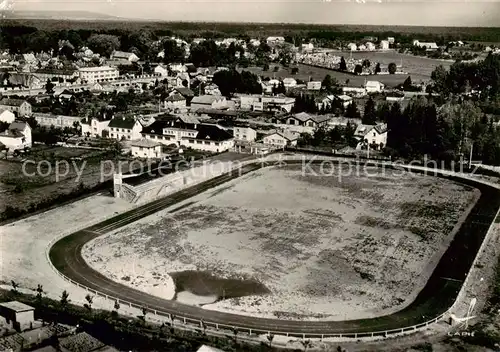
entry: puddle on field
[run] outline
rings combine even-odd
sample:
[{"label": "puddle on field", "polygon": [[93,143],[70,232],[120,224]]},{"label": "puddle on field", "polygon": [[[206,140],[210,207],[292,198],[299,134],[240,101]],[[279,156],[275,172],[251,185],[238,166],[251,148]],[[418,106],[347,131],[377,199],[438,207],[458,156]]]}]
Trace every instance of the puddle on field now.
[{"label": "puddle on field", "polygon": [[179,272],[174,272],[169,274],[174,281],[176,289],[174,300],[187,304],[198,305],[202,305],[214,303],[225,299],[255,295],[262,295],[270,293],[270,290],[263,284],[255,280],[227,279],[217,277],[206,271],[183,271]]}]

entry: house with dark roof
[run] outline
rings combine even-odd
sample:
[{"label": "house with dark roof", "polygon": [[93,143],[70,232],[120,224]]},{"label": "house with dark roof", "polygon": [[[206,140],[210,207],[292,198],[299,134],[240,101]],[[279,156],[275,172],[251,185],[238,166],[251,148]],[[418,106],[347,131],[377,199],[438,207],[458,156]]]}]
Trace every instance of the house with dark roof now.
[{"label": "house with dark roof", "polygon": [[186,98],[179,94],[177,93],[173,93],[175,94],[170,95],[165,99],[164,103],[164,107],[167,108],[173,109],[178,108],[186,108]]},{"label": "house with dark roof", "polygon": [[185,98],[186,102],[186,106],[190,106],[191,102],[195,95],[193,91],[189,88],[181,87],[177,87],[179,88],[174,88],[169,94],[169,95],[173,95],[178,94]]},{"label": "house with dark roof", "polygon": [[0,110],[8,110],[12,112],[18,117],[22,117],[31,115],[32,111],[32,107],[31,104],[26,101],[27,100],[17,99],[3,98],[0,102]]},{"label": "house with dark roof", "polygon": [[192,148],[193,149],[207,151],[216,153],[226,151],[232,149],[234,146],[234,138],[232,134],[216,125],[201,124],[196,127],[197,132],[198,132],[194,138],[185,137],[180,141],[180,145]]},{"label": "house with dark roof", "polygon": [[223,109],[228,107],[227,102],[225,96],[205,95],[197,96],[192,99],[191,104],[191,111],[195,111],[199,109]]},{"label": "house with dark roof", "polygon": [[386,146],[387,142],[387,124],[369,125],[365,125],[361,124],[357,126],[354,137],[358,139],[359,143],[358,144],[357,149],[362,149],[368,147],[378,150],[382,149]]},{"label": "house with dark roof", "polygon": [[136,119],[132,117],[119,116],[115,116],[109,123],[108,127],[109,131],[110,137],[111,138],[119,140],[135,140],[141,138],[141,132],[143,128],[140,122]]},{"label": "house with dark roof", "polygon": [[31,128],[27,122],[21,121],[16,120],[10,124],[6,130],[0,133],[0,142],[10,151],[18,150],[26,148],[30,148],[32,145],[32,137]]},{"label": "house with dark roof", "polygon": [[92,117],[86,118],[81,121],[81,130],[82,136],[89,137],[109,137],[109,129],[108,127],[112,118],[112,114],[103,113],[103,115],[99,115]]}]

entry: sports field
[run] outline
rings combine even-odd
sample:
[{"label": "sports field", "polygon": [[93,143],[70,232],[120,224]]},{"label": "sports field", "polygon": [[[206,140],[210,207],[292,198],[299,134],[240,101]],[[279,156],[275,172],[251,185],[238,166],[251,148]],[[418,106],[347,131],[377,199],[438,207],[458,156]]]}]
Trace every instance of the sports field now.
[{"label": "sports field", "polygon": [[[465,217],[479,195],[477,190],[443,179],[388,170],[368,169],[369,175],[363,173],[339,178],[337,170],[322,170],[329,175],[304,174],[301,165],[259,170],[190,199],[172,216],[158,213],[114,233],[97,238],[84,247],[83,256],[90,265],[115,280],[165,298],[201,305],[205,308],[242,314],[290,319],[319,319],[340,320],[372,317],[386,314],[399,310],[411,302],[425,283]],[[312,169],[319,173],[319,166]]]}]

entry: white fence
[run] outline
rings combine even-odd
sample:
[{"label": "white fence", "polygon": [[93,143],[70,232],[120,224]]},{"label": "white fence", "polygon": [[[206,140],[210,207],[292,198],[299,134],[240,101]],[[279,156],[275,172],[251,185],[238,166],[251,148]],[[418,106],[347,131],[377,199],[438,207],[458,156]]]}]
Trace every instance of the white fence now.
[{"label": "white fence", "polygon": [[[185,324],[203,329],[207,328],[206,332],[210,333],[211,329],[220,330],[226,330],[229,332],[247,333],[249,337],[256,337],[260,334],[269,334],[280,335],[291,337],[320,339],[329,338],[352,338],[357,339],[364,338],[385,337],[392,335],[410,333],[423,329],[441,320],[450,314],[462,297],[472,270],[479,257],[483,251],[492,231],[493,221],[483,242],[481,247],[477,253],[473,264],[454,303],[445,313],[419,324],[395,329],[366,332],[325,333],[321,334],[313,333],[293,333],[285,331],[270,329],[253,329],[242,326],[217,323],[198,319],[188,318],[178,314],[174,315],[169,311],[153,310],[149,309],[153,314],[166,317],[172,321],[172,325],[175,326],[174,322]],[[47,259],[55,272],[64,279],[96,295],[136,308],[141,309],[145,307],[87,287],[65,276],[55,268],[50,260],[49,253],[51,247],[60,239],[78,231],[116,216],[117,215],[111,215],[77,228],[71,229],[53,239],[48,245],[46,251]],[[399,165],[396,166],[407,170],[428,171],[432,174],[440,174],[444,176],[454,176],[473,180],[496,188],[500,188],[498,185],[482,180],[473,178],[464,174],[445,170],[435,170],[417,166]],[[298,161],[298,156],[278,155],[272,155],[259,161],[253,160],[249,160],[241,163],[238,167],[260,162],[266,163],[266,166],[272,166],[277,164],[269,164],[272,162]],[[212,174],[206,177],[197,179],[195,183],[185,184],[182,189],[189,187],[207,180],[214,177]],[[352,161],[352,159],[329,157],[315,157],[319,161],[323,160],[348,161]],[[375,166],[384,166],[391,167],[396,165],[388,162],[369,162]],[[309,160],[315,158],[310,156],[301,156],[300,160]],[[230,172],[234,171],[234,167],[226,171]],[[140,205],[134,205],[134,209]],[[163,195],[157,198],[164,197]],[[499,213],[497,210],[497,217]]]}]

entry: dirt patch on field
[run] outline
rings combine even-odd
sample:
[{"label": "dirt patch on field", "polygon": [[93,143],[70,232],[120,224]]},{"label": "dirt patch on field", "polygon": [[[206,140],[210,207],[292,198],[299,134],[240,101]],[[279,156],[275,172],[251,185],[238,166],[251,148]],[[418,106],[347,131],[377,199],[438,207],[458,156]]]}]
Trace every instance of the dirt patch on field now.
[{"label": "dirt patch on field", "polygon": [[301,319],[350,319],[371,317],[396,311],[410,303],[423,286],[452,239],[455,231],[479,195],[478,191],[444,179],[387,170],[382,174],[371,168],[370,176],[364,175],[345,177],[304,175],[299,167],[289,166],[285,168],[263,169],[188,200],[191,204],[170,215],[165,212],[153,215],[115,233],[96,239],[85,247],[83,253],[90,265],[112,277],[123,272],[125,261],[134,268],[128,275],[138,277],[152,271],[166,275],[187,270],[208,273],[219,279],[251,280],[268,288],[270,292],[226,299],[204,308],[249,315]]}]

